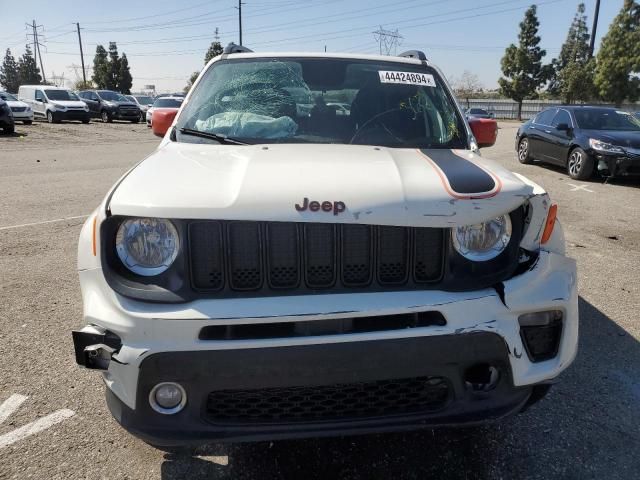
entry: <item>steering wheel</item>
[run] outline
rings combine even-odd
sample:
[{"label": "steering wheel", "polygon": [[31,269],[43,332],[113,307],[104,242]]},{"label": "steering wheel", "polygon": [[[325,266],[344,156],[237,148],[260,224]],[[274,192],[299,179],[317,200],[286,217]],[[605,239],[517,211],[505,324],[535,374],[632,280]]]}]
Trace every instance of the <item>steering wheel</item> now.
[{"label": "steering wheel", "polygon": [[382,112],[375,115],[366,121],[363,125],[358,128],[350,139],[349,144],[353,144],[355,140],[360,134],[371,126],[380,123],[380,119],[392,113],[399,112],[403,112],[407,110],[404,108],[394,108]]}]

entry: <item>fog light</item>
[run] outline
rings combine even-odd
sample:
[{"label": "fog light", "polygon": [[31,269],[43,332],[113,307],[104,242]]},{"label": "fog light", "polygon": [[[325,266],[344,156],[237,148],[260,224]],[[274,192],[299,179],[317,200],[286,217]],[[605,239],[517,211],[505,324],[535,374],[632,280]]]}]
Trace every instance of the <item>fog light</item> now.
[{"label": "fog light", "polygon": [[151,391],[149,395],[149,401],[152,408],[159,413],[168,415],[177,413],[183,409],[186,404],[187,398],[184,388],[180,384],[169,382],[165,382],[156,385]]},{"label": "fog light", "polygon": [[551,359],[557,355],[561,338],[563,313],[557,309],[552,311],[536,312],[519,316],[520,332],[525,349],[530,360],[535,363]]}]

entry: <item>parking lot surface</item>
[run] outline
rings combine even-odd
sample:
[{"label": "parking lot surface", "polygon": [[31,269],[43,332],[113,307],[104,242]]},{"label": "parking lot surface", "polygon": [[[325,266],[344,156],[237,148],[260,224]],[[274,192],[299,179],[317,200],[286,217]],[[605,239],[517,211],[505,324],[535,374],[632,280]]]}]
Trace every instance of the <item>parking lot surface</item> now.
[{"label": "parking lot surface", "polygon": [[94,209],[114,182],[131,166],[152,152],[159,142],[143,124],[68,123],[56,126],[38,122],[31,126],[17,126],[16,136],[0,136],[0,426],[0,479],[71,479],[336,478],[353,479],[390,478],[506,479],[589,478],[628,479],[640,477],[640,280],[640,180],[574,182],[558,167],[519,164],[514,158],[515,123],[502,123],[497,144],[482,154],[543,185],[559,208],[559,216],[565,229],[569,254],[578,260],[580,293],[580,349],[574,365],[563,374],[546,399],[517,417],[475,428],[418,431],[414,433],[224,445],[206,445],[190,455],[163,453],[132,437],[118,426],[106,409],[100,375],[75,366],[70,330],[81,325],[82,304],[75,266],[77,240],[84,218]]}]

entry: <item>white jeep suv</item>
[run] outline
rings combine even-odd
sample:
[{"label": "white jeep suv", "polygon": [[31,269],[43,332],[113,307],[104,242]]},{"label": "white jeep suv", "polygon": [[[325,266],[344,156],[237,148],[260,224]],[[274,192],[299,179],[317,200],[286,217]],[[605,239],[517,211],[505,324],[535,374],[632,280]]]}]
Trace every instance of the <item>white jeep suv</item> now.
[{"label": "white jeep suv", "polygon": [[[476,140],[441,72],[419,52],[408,52],[398,57],[320,53],[256,53],[232,45],[206,66],[177,114],[169,112],[162,119],[166,133],[157,151],[125,173],[83,226],[79,242],[78,267],[84,303],[83,328],[73,332],[77,363],[103,372],[109,409],[121,426],[155,446],[172,446],[222,440],[238,441],[414,429],[431,425],[467,424],[517,413],[541,397],[576,355],[578,332],[576,263],[566,256],[562,227],[555,219],[556,208],[541,187],[479,155]],[[340,114],[330,104],[349,104],[348,113]]]}]

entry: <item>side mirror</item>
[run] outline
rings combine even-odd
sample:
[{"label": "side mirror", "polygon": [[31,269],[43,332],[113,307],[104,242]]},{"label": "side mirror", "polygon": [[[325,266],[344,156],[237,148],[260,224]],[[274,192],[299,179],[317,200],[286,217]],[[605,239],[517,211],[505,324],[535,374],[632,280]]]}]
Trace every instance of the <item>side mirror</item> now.
[{"label": "side mirror", "polygon": [[564,131],[566,132],[570,130],[570,126],[568,124],[564,123],[561,123],[556,126],[556,130],[560,131]]},{"label": "side mirror", "polygon": [[497,140],[498,128],[496,120],[492,119],[471,117],[468,121],[479,148],[483,148],[493,146]]},{"label": "side mirror", "polygon": [[155,135],[160,137],[164,137],[166,133],[172,124],[177,114],[177,110],[154,110],[152,114],[152,130]]}]

